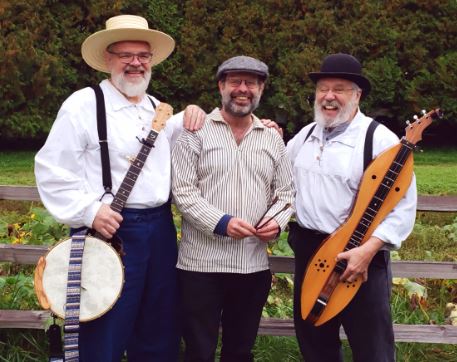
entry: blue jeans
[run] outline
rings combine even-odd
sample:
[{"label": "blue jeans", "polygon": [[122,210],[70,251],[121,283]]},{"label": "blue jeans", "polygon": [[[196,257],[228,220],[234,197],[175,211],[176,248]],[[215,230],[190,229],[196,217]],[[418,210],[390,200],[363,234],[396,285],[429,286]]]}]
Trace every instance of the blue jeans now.
[{"label": "blue jeans", "polygon": [[85,362],[107,362],[120,361],[126,350],[129,362],[136,361],[169,361],[175,362],[178,358],[180,332],[178,327],[177,308],[177,283],[176,268],[177,254],[176,233],[169,203],[153,209],[126,209],[122,212],[123,220],[118,235],[122,238],[125,255],[122,259],[125,269],[125,283],[120,297],[112,309],[100,318],[81,324],[79,345],[80,349],[80,361]]}]

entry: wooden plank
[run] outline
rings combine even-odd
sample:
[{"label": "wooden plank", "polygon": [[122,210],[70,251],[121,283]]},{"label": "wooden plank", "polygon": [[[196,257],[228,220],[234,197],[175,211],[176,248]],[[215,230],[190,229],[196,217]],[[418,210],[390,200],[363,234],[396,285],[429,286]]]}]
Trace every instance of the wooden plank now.
[{"label": "wooden plank", "polygon": [[47,246],[33,245],[11,244],[0,244],[0,262],[13,262],[19,264],[33,265],[36,264],[40,256],[44,255],[47,252],[48,248]]},{"label": "wooden plank", "polygon": [[418,195],[418,202],[417,211],[427,211],[448,212],[457,212],[457,196],[440,196],[422,195]]},{"label": "wooden plank", "polygon": [[[395,342],[402,342],[431,343],[448,344],[457,344],[457,327],[449,325],[414,325],[394,324]],[[0,328],[14,328],[37,329],[43,329],[48,318],[50,318],[50,312],[46,311],[4,310],[0,310]],[[290,319],[262,318],[260,323],[258,335],[283,336],[295,336],[293,321]],[[342,328],[339,335],[343,339],[347,338]]]},{"label": "wooden plank", "polygon": [[42,310],[0,310],[0,328],[14,328],[37,329],[44,329],[45,324],[46,320],[50,317],[50,312]]},{"label": "wooden plank", "polygon": [[[435,343],[446,344],[457,344],[457,327],[450,325],[416,325],[394,324],[395,342],[402,342]],[[260,324],[258,333],[259,335],[282,336],[295,336],[293,321],[289,319],[262,318]],[[343,329],[341,327],[340,336],[343,339],[347,339]]]},{"label": "wooden plank", "polygon": [[[423,195],[418,195],[418,211],[427,211],[450,212],[457,212],[457,196],[445,196]],[[16,200],[37,201],[41,201],[36,186],[24,186],[4,185],[0,185],[0,200]]]},{"label": "wooden plank", "polygon": [[0,185],[0,200],[9,200],[32,201],[40,201],[40,197],[38,192],[36,186],[20,186]]},{"label": "wooden plank", "polygon": [[[457,279],[457,262],[440,262],[418,261],[392,261],[392,272],[394,277],[417,278],[415,277],[438,279]],[[283,273],[294,273],[294,257],[272,256],[269,257],[270,268],[272,272]]]},{"label": "wooden plank", "polygon": [[[440,262],[418,261],[392,261],[392,272],[395,277],[417,278],[448,279],[457,279],[457,262]],[[12,262],[20,264],[36,264],[39,257],[47,252],[48,247],[44,246],[15,244],[0,244],[0,262]],[[270,256],[269,259],[271,271],[277,273],[289,273],[293,274],[294,270],[294,257]]]}]

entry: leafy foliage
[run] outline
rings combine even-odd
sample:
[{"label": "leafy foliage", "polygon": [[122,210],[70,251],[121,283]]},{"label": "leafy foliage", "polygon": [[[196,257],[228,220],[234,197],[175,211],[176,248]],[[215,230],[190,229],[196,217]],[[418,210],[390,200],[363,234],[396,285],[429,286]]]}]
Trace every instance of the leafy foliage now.
[{"label": "leafy foliage", "polygon": [[80,45],[88,35],[103,28],[106,18],[122,13],[141,14],[147,18],[151,27],[171,34],[177,42],[176,51],[167,61],[154,68],[151,92],[170,103],[178,110],[190,103],[200,104],[207,111],[220,104],[214,75],[218,64],[230,56],[245,54],[260,58],[270,66],[271,76],[258,112],[260,116],[274,119],[287,128],[287,138],[312,119],[312,113],[306,97],[313,92],[313,85],[306,76],[308,72],[318,70],[322,57],[330,53],[347,51],[362,60],[366,73],[373,83],[373,91],[362,105],[367,114],[380,117],[400,134],[399,120],[406,120],[421,109],[440,106],[446,110],[446,118],[436,129],[436,137],[429,141],[440,145],[447,134],[449,142],[456,140],[457,99],[455,93],[457,70],[457,2],[437,0],[344,1],[241,0],[236,2],[217,0],[154,0],[115,0],[108,9],[103,0],[64,2],[49,0],[18,0],[13,2],[0,1],[0,48],[5,51],[0,60],[0,139],[43,137],[48,132],[59,106],[74,90],[98,82],[103,76],[89,68],[80,57]]}]

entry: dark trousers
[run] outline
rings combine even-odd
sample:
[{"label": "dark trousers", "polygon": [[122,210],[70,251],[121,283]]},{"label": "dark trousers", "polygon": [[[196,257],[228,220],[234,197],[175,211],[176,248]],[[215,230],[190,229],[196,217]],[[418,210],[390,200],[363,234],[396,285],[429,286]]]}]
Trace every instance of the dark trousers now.
[{"label": "dark trousers", "polygon": [[303,356],[306,362],[334,362],[343,361],[339,329],[342,324],[352,350],[353,360],[357,362],[386,362],[395,360],[395,347],[390,308],[391,281],[390,254],[386,251],[381,251],[376,254],[371,263],[368,270],[368,281],[363,284],[353,299],[341,313],[321,326],[316,327],[301,318],[301,287],[303,278],[308,262],[327,235],[317,233],[300,227],[295,223],[290,223],[289,243],[294,246],[295,258],[294,321],[297,339]]},{"label": "dark trousers", "polygon": [[262,311],[271,286],[271,274],[269,270],[247,274],[225,273],[207,273],[178,270],[178,281],[181,298],[181,314],[183,329],[183,336],[186,347],[185,354],[185,361],[190,362],[214,361],[219,332],[219,326],[222,325],[222,339],[221,362],[245,362],[253,360],[252,349],[255,342]]},{"label": "dark trousers", "polygon": [[118,232],[123,241],[124,250],[126,254],[122,259],[125,267],[125,281],[121,296],[110,311],[96,320],[81,324],[79,345],[80,349],[80,361],[85,362],[115,362],[120,361],[126,349],[129,362],[162,361],[176,362],[178,358],[180,332],[178,328],[177,311],[177,279],[175,266],[177,259],[176,231],[174,226],[169,203],[153,209],[125,209],[122,213],[124,219]]}]

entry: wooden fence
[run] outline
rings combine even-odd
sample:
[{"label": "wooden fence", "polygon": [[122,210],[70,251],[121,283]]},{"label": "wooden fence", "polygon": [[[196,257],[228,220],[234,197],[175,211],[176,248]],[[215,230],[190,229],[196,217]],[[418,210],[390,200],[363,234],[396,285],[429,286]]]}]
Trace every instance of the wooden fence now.
[{"label": "wooden fence", "polygon": [[[394,324],[395,341],[399,342],[411,342],[457,344],[457,326],[447,325],[416,325]],[[452,262],[395,261],[391,265],[394,277],[445,279],[457,279],[457,262]],[[45,322],[50,316],[49,311],[0,310],[0,328],[14,328],[43,329]],[[31,265],[35,264],[39,257],[47,251],[47,247],[41,246],[0,244],[0,262],[11,262],[19,264]],[[419,196],[418,211],[457,212],[457,196]],[[295,335],[293,321],[288,319],[262,318],[259,330],[259,335],[290,336]],[[0,200],[17,200],[40,201],[39,196],[35,187],[23,186],[0,186]],[[294,267],[294,257],[285,257],[271,256],[270,261],[270,268],[273,273],[293,273]],[[344,331],[341,329],[341,337],[345,338]]]}]

